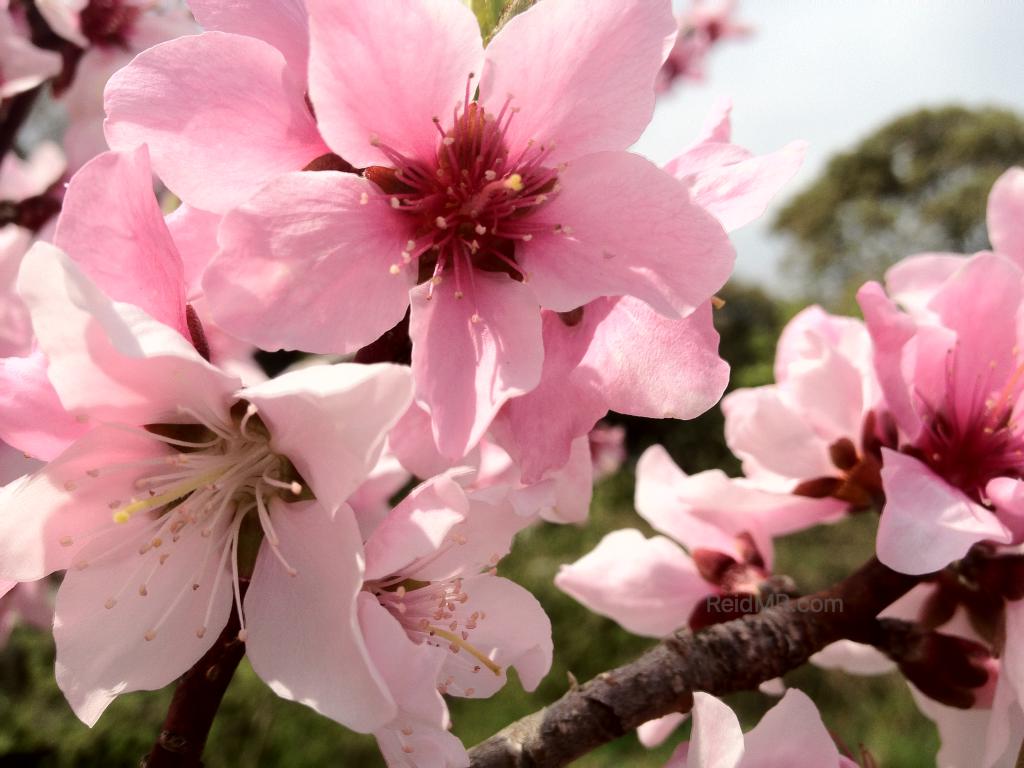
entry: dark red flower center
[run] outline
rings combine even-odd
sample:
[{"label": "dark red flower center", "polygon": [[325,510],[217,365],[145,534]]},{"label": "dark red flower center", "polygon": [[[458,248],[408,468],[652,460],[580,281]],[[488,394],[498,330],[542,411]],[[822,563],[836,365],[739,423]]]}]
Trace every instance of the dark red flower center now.
[{"label": "dark red flower center", "polygon": [[121,0],[91,0],[80,15],[80,26],[82,34],[94,45],[109,47],[127,47],[129,34],[141,12],[140,8]]},{"label": "dark red flower center", "polygon": [[432,287],[451,276],[457,298],[472,291],[474,269],[504,272],[523,282],[526,278],[516,259],[516,243],[528,242],[542,226],[530,216],[558,191],[558,170],[544,165],[551,149],[531,142],[521,152],[511,153],[506,141],[507,129],[516,111],[508,101],[496,116],[471,99],[468,83],[465,100],[454,112],[449,130],[443,129],[440,118],[433,118],[439,134],[437,154],[428,161],[406,157],[387,145],[376,143],[392,162],[394,167],[370,167],[364,175],[389,197],[393,208],[417,220],[415,233],[390,269],[395,275],[415,264],[418,282],[432,280]]},{"label": "dark red flower center", "polygon": [[925,429],[911,451],[948,482],[978,500],[985,500],[985,486],[996,477],[1024,478],[1024,431],[1015,419],[1014,406],[1024,391],[1024,363],[1019,363],[1004,382],[993,382],[987,372],[981,372],[970,398],[956,391],[953,371],[948,376],[946,400],[941,407],[928,412]]}]

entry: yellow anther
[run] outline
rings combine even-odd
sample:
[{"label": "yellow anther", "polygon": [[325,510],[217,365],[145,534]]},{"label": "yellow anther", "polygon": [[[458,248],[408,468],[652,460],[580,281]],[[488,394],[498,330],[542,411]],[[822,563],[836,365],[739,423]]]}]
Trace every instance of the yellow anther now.
[{"label": "yellow anther", "polygon": [[517,192],[521,191],[524,187],[521,175],[517,173],[511,175],[503,181],[503,186],[510,190]]}]

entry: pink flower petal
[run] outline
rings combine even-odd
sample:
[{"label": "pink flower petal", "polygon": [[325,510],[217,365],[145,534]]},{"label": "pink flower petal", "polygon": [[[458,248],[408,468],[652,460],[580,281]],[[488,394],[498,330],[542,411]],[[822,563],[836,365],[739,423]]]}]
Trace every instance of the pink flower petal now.
[{"label": "pink flower petal", "polygon": [[[452,458],[464,456],[481,437],[502,405],[510,398],[528,392],[539,383],[542,365],[541,314],[528,287],[503,274],[478,272],[474,275],[472,291],[460,300],[445,284],[429,298],[429,282],[413,290],[410,333],[413,343],[412,364],[417,387],[417,401],[429,410],[433,420],[435,440],[441,453]],[[474,323],[473,314],[480,316]]]},{"label": "pink flower petal", "polygon": [[88,429],[88,425],[78,420],[66,411],[47,376],[48,362],[43,352],[37,351],[27,358],[11,357],[0,359],[0,439],[27,454],[42,460],[49,460],[59,454]]},{"label": "pink flower petal", "polygon": [[969,499],[965,494],[949,485],[916,459],[884,448],[882,478],[887,501],[881,515],[876,546],[879,559],[890,568],[908,574],[924,574],[933,572],[964,556],[975,543],[982,541],[1009,542],[1012,538],[1010,532],[995,515]]},{"label": "pink flower petal", "polygon": [[154,193],[148,150],[142,146],[130,152],[107,152],[91,160],[73,177],[67,188],[53,243],[68,254],[87,276],[113,300],[135,304],[157,320],[188,336],[185,308],[184,272],[181,259],[168,231]]},{"label": "pink flower petal", "polygon": [[[414,402],[389,434],[389,444],[403,467],[416,477],[427,478],[440,474],[450,468],[454,462],[440,454],[433,439],[430,414],[418,404]],[[467,457],[466,464],[475,463]]]},{"label": "pink flower petal", "polygon": [[239,395],[254,405],[270,431],[272,449],[279,454],[289,456],[320,502],[330,509],[342,504],[362,483],[379,458],[387,432],[399,418],[411,401],[412,385],[409,368],[388,364],[365,365],[338,364],[314,366],[290,372],[242,391]]},{"label": "pink flower petal", "polygon": [[362,586],[361,547],[358,528],[350,509],[344,506],[331,513],[313,501],[287,505],[275,500],[270,511],[279,538],[281,555],[298,574],[292,577],[264,541],[245,599],[245,612],[248,633],[247,654],[256,673],[280,696],[304,704],[354,730],[367,733],[381,727],[397,715],[397,708],[384,679],[372,663],[357,620],[357,598]]},{"label": "pink flower petal", "polygon": [[677,30],[670,3],[647,0],[589,0],[584,11],[576,0],[545,0],[544,5],[513,18],[487,46],[487,63],[481,87],[481,101],[495,114],[511,95],[513,107],[522,109],[512,120],[508,135],[511,148],[520,149],[531,139],[553,146],[552,160],[557,162],[604,150],[624,150],[637,139],[652,117],[655,98],[653,87],[667,47],[671,46]]},{"label": "pink flower petal", "polygon": [[474,698],[488,698],[505,685],[507,668],[515,667],[523,689],[533,692],[550,669],[553,652],[550,622],[541,605],[532,594],[514,582],[497,576],[482,575],[463,579],[463,591],[469,599],[457,609],[463,619],[479,611],[480,616],[467,641],[502,668],[498,675],[486,668],[478,669],[463,658],[450,654],[443,671],[455,681],[451,693]]},{"label": "pink flower petal", "polygon": [[899,304],[913,316],[922,318],[935,315],[928,308],[929,303],[942,285],[958,270],[963,267],[967,257],[958,254],[944,253],[924,253],[905,258],[889,269],[885,275],[885,283],[886,291],[893,301]]},{"label": "pink flower petal", "polygon": [[[743,461],[744,472],[748,477],[760,479],[766,473],[773,478],[788,478],[790,487],[793,481],[832,475],[835,469],[829,457],[827,443],[817,436],[799,412],[782,398],[778,388],[773,385],[754,388],[735,390],[723,399],[721,406],[725,416],[725,438],[732,452]],[[778,483],[779,488],[788,483]]]},{"label": "pink flower petal", "polygon": [[18,202],[43,194],[60,180],[66,170],[66,162],[60,146],[50,141],[44,141],[36,145],[27,159],[23,160],[16,154],[12,152],[7,153],[0,162],[0,200]]},{"label": "pink flower petal", "polygon": [[989,238],[995,251],[1013,260],[1024,269],[1024,168],[1014,167],[1003,173],[995,183],[990,193],[988,204],[987,218]]},{"label": "pink flower petal", "polygon": [[642,745],[649,749],[660,746],[688,716],[680,713],[672,713],[663,717],[644,723],[637,728],[638,739]]},{"label": "pink flower petal", "polygon": [[715,588],[701,578],[692,560],[671,540],[658,536],[648,539],[636,529],[622,529],[606,535],[594,550],[572,564],[562,566],[555,578],[555,585],[596,613],[613,619],[630,632],[643,636],[662,637],[683,626],[700,600],[714,592]]},{"label": "pink flower petal", "polygon": [[26,355],[31,351],[33,336],[29,312],[15,290],[17,277],[23,257],[32,243],[33,235],[30,231],[15,225],[5,225],[0,230],[0,359],[16,355]]},{"label": "pink flower petal", "polygon": [[61,56],[52,51],[43,50],[32,45],[27,36],[13,24],[5,2],[0,9],[0,70],[2,74],[0,81],[0,99],[7,99],[36,87],[60,73],[62,66]]},{"label": "pink flower petal", "polygon": [[695,201],[716,217],[727,231],[731,232],[749,223],[764,214],[770,202],[795,175],[802,165],[807,148],[807,142],[798,141],[789,144],[776,152],[752,158],[701,173],[693,181],[691,192]]},{"label": "pink flower petal", "polygon": [[[1018,342],[1017,327],[1013,320],[1024,302],[1024,272],[1012,261],[997,254],[981,253],[970,259],[944,283],[930,303],[930,308],[936,312],[945,327],[952,329],[957,335],[955,386],[956,397],[965,403],[972,394],[980,371],[987,371],[990,382],[1004,382],[1009,380],[1017,366]],[[976,301],[979,296],[985,296],[985,302]],[[963,310],[968,306],[973,309],[969,313]]]},{"label": "pink flower petal", "polygon": [[589,367],[581,367],[581,361],[594,335],[597,318],[604,316],[603,306],[596,303],[585,308],[582,322],[568,326],[556,312],[543,312],[544,361],[540,384],[529,392],[508,401],[495,420],[493,430],[495,438],[517,463],[522,475],[522,482],[533,484],[567,463],[574,439],[586,435],[609,408],[601,385],[600,373]]},{"label": "pink flower petal", "polygon": [[324,353],[348,353],[373,341],[401,320],[408,305],[408,292],[413,276],[408,269],[392,275],[388,268],[399,261],[411,233],[408,222],[400,219],[386,200],[365,181],[353,175],[326,171],[294,173],[280,176],[242,206],[230,212],[221,223],[219,233],[220,251],[208,268],[203,283],[217,322],[227,331],[267,349],[285,348]]},{"label": "pink flower petal", "polygon": [[899,426],[911,440],[916,439],[923,426],[912,399],[912,393],[904,378],[903,369],[904,350],[914,335],[916,327],[911,317],[899,311],[878,283],[868,282],[858,290],[857,299],[861,309],[875,349],[875,367],[888,409]]},{"label": "pink flower petal", "polygon": [[773,768],[777,766],[819,766],[823,768],[840,765],[840,755],[812,700],[800,690],[792,688],[786,692],[781,701],[769,710],[755,728],[745,735],[746,750],[743,761],[744,768]]},{"label": "pink flower petal", "polygon": [[683,754],[681,762],[674,762],[676,754],[667,766],[679,765],[683,768],[738,768],[743,759],[745,750],[743,734],[738,720],[732,710],[723,702],[708,694],[699,692],[694,694],[694,703],[692,711],[693,727],[688,748]]},{"label": "pink flower petal", "polygon": [[810,658],[811,663],[821,668],[840,670],[848,674],[857,675],[872,676],[891,673],[897,669],[896,664],[874,647],[849,640],[841,640],[830,644]]},{"label": "pink flower petal", "polygon": [[[642,302],[630,297],[623,297],[617,300],[598,300],[595,304],[606,303],[610,308],[595,330],[594,339],[583,359],[583,364],[598,375],[610,410],[651,418],[689,419],[700,415],[718,402],[728,382],[729,366],[717,354],[719,337],[713,326],[710,302],[703,304],[681,321],[664,318]],[[585,311],[590,313],[593,303]]]},{"label": "pink flower petal", "polygon": [[561,191],[532,217],[550,226],[521,247],[520,261],[542,306],[559,311],[570,311],[602,296],[632,295],[642,300],[667,317],[682,317],[692,312],[722,286],[732,270],[734,252],[718,221],[689,200],[686,189],[645,159],[622,151],[589,155],[572,162],[560,176]]},{"label": "pink flower petal", "polygon": [[213,644],[229,616],[231,601],[230,579],[223,573],[218,577],[220,547],[226,546],[226,521],[208,537],[202,536],[200,526],[186,526],[177,541],[139,555],[139,545],[152,537],[152,526],[127,524],[108,537],[97,539],[76,555],[76,562],[88,562],[84,568],[71,567],[58,591],[54,627],[57,651],[56,678],[76,715],[91,727],[114,697],[125,692],[163,688],[189,669]]},{"label": "pink flower petal", "polygon": [[48,375],[66,409],[75,414],[99,420],[115,420],[137,425],[181,420],[180,406],[200,412],[221,414],[240,382],[207,363],[179,333],[154,320],[133,305],[111,303],[65,254],[46,243],[36,243],[25,257],[19,277],[18,288],[30,310],[39,345],[49,360]]},{"label": "pink flower petal", "polygon": [[155,171],[171,190],[189,204],[213,212],[223,212],[239,204],[278,174],[303,168],[310,161],[328,152],[317,132],[315,122],[306,105],[304,84],[295,79],[282,54],[270,45],[254,38],[213,31],[164,43],[142,53],[110,79],[105,94],[107,140],[113,149],[127,149],[147,142]]},{"label": "pink flower petal", "polygon": [[441,768],[464,768],[469,765],[469,758],[459,739],[447,731],[450,725],[446,704],[437,689],[444,655],[427,645],[414,643],[394,618],[370,595],[365,592],[359,595],[358,610],[360,626],[373,661],[382,674],[398,707],[398,714],[395,719],[374,733],[381,751],[389,765],[401,765],[413,760],[419,765]]},{"label": "pink flower petal", "polygon": [[417,560],[433,554],[441,548],[453,526],[465,519],[469,511],[469,504],[461,487],[448,476],[440,475],[418,486],[389,514],[365,544],[366,556],[365,579],[381,579],[401,572]]},{"label": "pink flower petal", "polygon": [[305,81],[309,49],[309,35],[307,14],[303,0],[276,0],[270,3],[259,0],[189,0],[189,7],[196,19],[206,30],[221,31],[256,38],[270,44],[283,54],[297,81]]},{"label": "pink flower petal", "polygon": [[333,0],[307,0],[310,18],[310,94],[324,138],[334,151],[356,166],[393,165],[371,139],[407,156],[433,160],[440,138],[432,119],[436,117],[446,124],[456,104],[462,101],[472,73],[480,76],[483,50],[478,24],[470,10],[457,0],[421,0],[415,4],[394,0],[337,3]]},{"label": "pink flower petal", "polygon": [[[59,456],[36,472],[4,487],[0,492],[0,578],[28,581],[40,578],[54,571],[68,568],[90,533],[103,527],[114,528],[111,502],[127,502],[134,489],[134,481],[151,469],[144,466],[123,466],[141,460],[169,455],[172,451],[164,445],[147,437],[107,426],[98,426],[78,440]],[[120,465],[121,469],[106,469]]]},{"label": "pink flower petal", "polygon": [[217,232],[221,217],[217,215],[183,204],[165,218],[166,225],[183,264],[186,297],[190,299],[198,296],[201,292],[201,283],[204,272],[217,252]]}]

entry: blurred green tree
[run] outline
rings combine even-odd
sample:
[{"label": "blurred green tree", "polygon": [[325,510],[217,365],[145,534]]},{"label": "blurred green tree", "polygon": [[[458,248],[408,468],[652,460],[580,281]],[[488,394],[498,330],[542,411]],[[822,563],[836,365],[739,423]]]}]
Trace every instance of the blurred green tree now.
[{"label": "blurred green tree", "polygon": [[971,252],[988,247],[985,225],[986,196],[994,180],[1011,165],[1024,163],[1024,120],[1014,113],[997,108],[971,109],[954,106],[916,111],[888,123],[849,151],[832,157],[821,176],[780,211],[772,225],[775,231],[789,237],[792,244],[782,266],[802,294],[834,311],[856,313],[854,294],[863,281],[881,278],[886,268],[904,256],[927,251]]}]

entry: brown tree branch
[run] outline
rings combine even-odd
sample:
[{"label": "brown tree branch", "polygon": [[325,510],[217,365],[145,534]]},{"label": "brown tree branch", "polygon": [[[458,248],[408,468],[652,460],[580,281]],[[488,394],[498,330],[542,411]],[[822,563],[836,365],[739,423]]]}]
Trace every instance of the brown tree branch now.
[{"label": "brown tree branch", "polygon": [[202,755],[212,723],[233,675],[245,653],[245,644],[237,638],[240,627],[237,610],[232,610],[229,621],[213,646],[179,681],[159,736],[151,751],[141,762],[141,768],[202,768]]},{"label": "brown tree branch", "polygon": [[714,625],[696,633],[680,630],[659,643],[636,660],[571,689],[555,703],[508,726],[470,751],[472,768],[557,768],[631,731],[644,722],[674,712],[689,711],[695,690],[720,695],[752,689],[805,663],[810,656],[835,640],[861,638],[878,613],[912,588],[921,578],[899,574],[873,559],[856,572],[829,590],[806,596],[730,622]]}]

